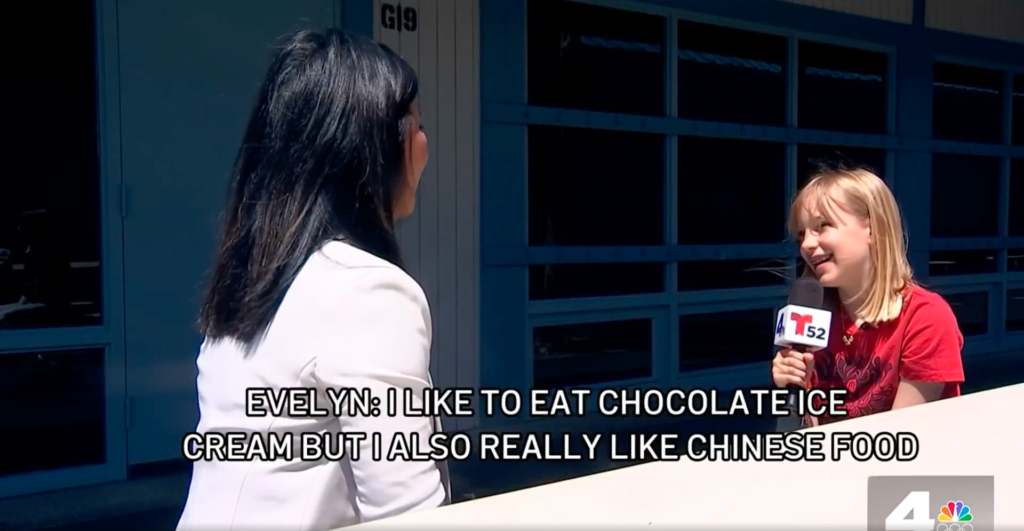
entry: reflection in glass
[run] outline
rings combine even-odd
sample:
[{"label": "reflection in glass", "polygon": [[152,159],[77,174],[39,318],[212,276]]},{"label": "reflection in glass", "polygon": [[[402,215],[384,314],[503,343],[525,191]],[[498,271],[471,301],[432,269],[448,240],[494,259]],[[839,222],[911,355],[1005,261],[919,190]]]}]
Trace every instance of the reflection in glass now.
[{"label": "reflection in glass", "polygon": [[949,294],[942,294],[943,298],[948,302],[956,317],[960,331],[965,336],[975,336],[988,334],[989,315],[988,300],[988,291],[976,292]]},{"label": "reflection in glass", "polygon": [[528,167],[529,243],[534,246],[660,245],[664,243],[664,197],[665,177],[664,136],[651,134],[537,126],[530,126],[528,130]]},{"label": "reflection in glass", "polygon": [[596,264],[550,264],[529,266],[530,300],[633,295],[663,292],[665,288],[665,266],[661,263],[600,263]]},{"label": "reflection in glass", "polygon": [[934,67],[933,94],[933,136],[940,139],[990,143],[1002,143],[1002,101],[1003,73],[999,71],[949,63],[935,62]]},{"label": "reflection in glass", "polygon": [[994,237],[999,235],[999,188],[1001,159],[993,157],[934,153],[932,159],[931,206],[931,237]]},{"label": "reflection in glass", "polygon": [[678,28],[678,117],[692,119],[782,126],[786,125],[787,37],[777,36],[680,20]]},{"label": "reflection in glass", "polygon": [[930,253],[929,262],[929,276],[938,276],[967,275],[998,273],[999,250],[957,250],[955,251],[934,251]]},{"label": "reflection in glass", "polygon": [[715,244],[778,243],[785,239],[785,145],[780,143],[691,137],[679,137],[678,201],[679,206],[678,225],[680,244]]},{"label": "reflection in glass", "polygon": [[847,167],[862,167],[869,170],[876,175],[884,179],[886,166],[887,151],[883,149],[839,146],[807,145],[798,145],[797,149],[798,173],[797,189],[802,188],[816,172],[821,164],[843,165]]},{"label": "reflection in glass", "polygon": [[1024,111],[1020,110],[1024,108],[1024,74],[1016,74],[1013,81],[1012,116],[1012,126],[1011,135],[1012,143],[1019,146],[1024,145]]},{"label": "reflection in glass", "polygon": [[886,134],[888,129],[888,108],[887,103],[888,55],[884,53],[857,49],[809,41],[799,41],[798,114],[797,122],[800,128],[876,134]]},{"label": "reflection in glass", "polygon": [[679,316],[679,366],[681,372],[727,367],[756,363],[764,363],[766,368],[773,354],[775,308],[758,308],[745,310],[683,315]]},{"label": "reflection in glass", "polygon": [[1024,272],[1024,249],[1007,249],[1007,271],[1012,273],[1015,272]]},{"label": "reflection in glass", "polygon": [[686,261],[677,263],[678,279],[678,287],[680,291],[689,291],[759,287],[768,286],[782,286],[788,278],[794,277],[795,271],[788,268],[786,259],[757,259],[753,260],[732,260]]},{"label": "reflection in glass", "polygon": [[652,376],[652,358],[653,348],[652,321],[648,319],[636,319],[624,321],[615,321],[547,326],[534,328],[534,361],[533,365],[534,387],[547,389],[630,380]]},{"label": "reflection in glass", "polygon": [[665,113],[665,22],[663,17],[560,0],[530,0],[527,5],[528,101],[530,105],[632,114],[661,115]]},{"label": "reflection in glass", "polygon": [[[1009,214],[1009,222],[1008,227],[1010,236],[1024,236],[1024,158],[1016,158],[1010,160],[1010,169]],[[1020,113],[1024,115],[1024,102],[1022,102]]]},{"label": "reflection in glass", "polygon": [[[18,4],[17,20],[47,20],[47,37],[33,40],[33,53],[9,53],[6,68],[17,73],[17,82],[5,83],[8,102],[17,102],[5,108],[4,123],[8,133],[4,139],[4,173],[0,181],[0,329],[101,325],[100,212],[93,9],[92,2],[71,2],[55,11],[30,2]],[[59,67],[39,57],[59,57]]]},{"label": "reflection in glass", "polygon": [[105,408],[104,355],[102,348],[88,350],[0,353],[0,435],[4,448],[0,455],[0,477],[77,466],[101,464],[105,462]]},{"label": "reflection in glass", "polygon": [[1007,290],[1006,309],[1006,332],[1017,332],[1024,331],[1024,289]]}]

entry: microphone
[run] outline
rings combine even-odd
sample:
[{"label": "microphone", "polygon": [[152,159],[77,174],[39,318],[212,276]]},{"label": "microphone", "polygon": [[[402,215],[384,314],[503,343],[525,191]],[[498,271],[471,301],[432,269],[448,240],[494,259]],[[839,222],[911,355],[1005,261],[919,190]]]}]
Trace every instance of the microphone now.
[{"label": "microphone", "polygon": [[[800,352],[815,352],[828,346],[832,316],[830,311],[824,309],[824,287],[814,278],[799,278],[793,282],[789,290],[788,303],[778,312],[774,340],[776,346],[787,347]],[[792,416],[798,416],[798,400],[805,389],[791,385],[786,405]]]}]

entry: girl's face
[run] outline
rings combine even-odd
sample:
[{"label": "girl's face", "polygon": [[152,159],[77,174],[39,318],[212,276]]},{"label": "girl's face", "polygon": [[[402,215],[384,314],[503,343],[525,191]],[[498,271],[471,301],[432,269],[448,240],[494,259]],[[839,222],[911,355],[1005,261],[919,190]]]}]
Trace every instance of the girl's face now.
[{"label": "girl's face", "polygon": [[423,172],[427,163],[428,157],[427,137],[422,127],[418,105],[415,101],[411,106],[410,112],[411,118],[406,136],[403,182],[400,194],[396,199],[393,211],[396,219],[406,218],[413,213],[416,203],[416,192]]},{"label": "girl's face", "polygon": [[849,212],[842,201],[837,201],[833,191],[827,201],[831,207],[828,213],[820,212],[814,204],[800,210],[799,219],[802,230],[799,236],[801,256],[824,286],[836,288],[851,294],[860,292],[871,277],[871,232],[866,220]]}]

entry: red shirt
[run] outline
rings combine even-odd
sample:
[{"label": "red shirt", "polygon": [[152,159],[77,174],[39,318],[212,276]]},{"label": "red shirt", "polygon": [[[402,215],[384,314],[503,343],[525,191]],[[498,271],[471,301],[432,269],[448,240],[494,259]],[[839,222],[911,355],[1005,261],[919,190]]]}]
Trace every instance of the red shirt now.
[{"label": "red shirt", "polygon": [[841,311],[834,311],[828,349],[816,353],[812,387],[821,389],[846,388],[845,407],[848,417],[818,418],[820,424],[887,411],[892,408],[900,380],[939,383],[946,383],[942,398],[958,396],[964,377],[961,354],[963,341],[956,319],[948,303],[938,294],[915,285],[907,290],[899,317],[891,321],[859,327]]}]

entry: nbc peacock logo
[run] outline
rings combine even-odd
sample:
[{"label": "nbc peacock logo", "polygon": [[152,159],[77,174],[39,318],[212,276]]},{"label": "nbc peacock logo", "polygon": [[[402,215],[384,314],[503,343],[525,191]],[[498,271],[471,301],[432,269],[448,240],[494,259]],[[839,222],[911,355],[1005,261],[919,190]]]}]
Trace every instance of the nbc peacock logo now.
[{"label": "nbc peacock logo", "polygon": [[970,522],[974,520],[969,506],[960,501],[949,501],[946,505],[942,506],[937,517],[939,524],[935,531],[973,531],[973,526]]}]

